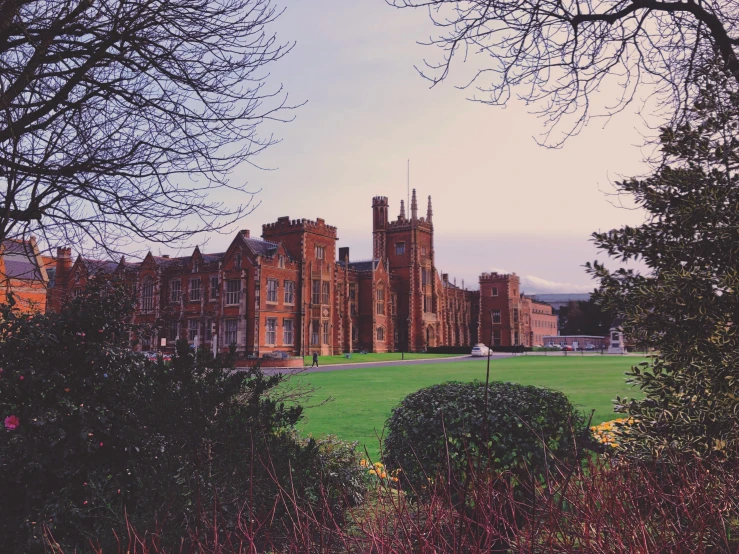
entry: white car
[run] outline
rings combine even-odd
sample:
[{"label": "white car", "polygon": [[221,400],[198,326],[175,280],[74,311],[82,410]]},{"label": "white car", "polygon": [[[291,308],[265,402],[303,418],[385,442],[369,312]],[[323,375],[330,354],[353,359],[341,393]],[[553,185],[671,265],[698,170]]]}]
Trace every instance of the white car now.
[{"label": "white car", "polygon": [[480,343],[473,347],[471,352],[471,356],[476,357],[486,357],[490,354],[490,349],[484,344]]}]

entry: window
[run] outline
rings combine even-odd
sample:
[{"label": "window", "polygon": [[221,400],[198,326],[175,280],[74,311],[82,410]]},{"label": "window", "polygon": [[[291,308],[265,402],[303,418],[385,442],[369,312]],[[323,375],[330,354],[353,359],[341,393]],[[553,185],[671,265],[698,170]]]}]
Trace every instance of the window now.
[{"label": "window", "polygon": [[421,255],[425,256],[427,253],[427,251],[426,247],[421,247]]},{"label": "window", "polygon": [[405,253],[405,244],[404,242],[400,242],[395,244],[395,251],[396,255],[404,255]]},{"label": "window", "polygon": [[265,339],[267,345],[272,345],[276,344],[276,335],[277,319],[273,318],[266,318],[266,335]]},{"label": "window", "polygon": [[351,302],[350,305],[350,315],[352,316],[356,316],[357,314],[357,307],[355,302]]},{"label": "window", "polygon": [[430,283],[430,271],[425,268],[421,268],[422,278],[422,285],[426,285]]},{"label": "window", "polygon": [[189,288],[189,301],[199,301],[201,298],[201,278],[194,278],[190,279]]},{"label": "window", "polygon": [[329,323],[328,321],[324,321],[322,325],[323,329],[323,344],[330,344],[330,340]]},{"label": "window", "polygon": [[501,344],[501,331],[497,330],[493,332],[493,345],[496,346],[500,346]]},{"label": "window", "polygon": [[353,326],[352,329],[352,341],[354,342],[358,341],[358,328],[355,326]]},{"label": "window", "polygon": [[237,342],[237,337],[238,321],[235,319],[227,319],[225,322],[225,339],[226,345],[230,345]]},{"label": "window", "polygon": [[492,310],[492,323],[501,323],[501,311],[499,310]]},{"label": "window", "polygon": [[272,302],[277,303],[277,298],[278,280],[274,279],[267,279],[267,302]]},{"label": "window", "polygon": [[496,287],[492,287],[492,291],[491,294],[493,297],[497,297],[498,295],[498,288]]},{"label": "window", "polygon": [[214,300],[218,298],[219,287],[218,276],[211,276],[210,281],[210,300]]},{"label": "window", "polygon": [[142,310],[147,311],[151,311],[153,307],[154,286],[153,279],[149,278],[146,278],[143,283],[142,290]]},{"label": "window", "polygon": [[514,323],[518,323],[519,321],[519,312],[518,308],[513,308],[513,321]]},{"label": "window", "polygon": [[242,255],[240,252],[236,254],[235,259],[235,267],[237,268],[241,268],[242,264]]},{"label": "window", "polygon": [[327,281],[323,281],[322,284],[322,304],[326,305],[330,303],[329,301],[330,283]]},{"label": "window", "polygon": [[290,319],[283,319],[283,345],[294,345],[294,320]]},{"label": "window", "polygon": [[514,345],[519,345],[519,334],[516,330],[516,332],[514,332]]},{"label": "window", "polygon": [[237,305],[240,299],[241,285],[241,279],[230,279],[226,281],[226,305]]},{"label": "window", "polygon": [[291,281],[284,281],[284,304],[294,304],[295,300],[295,282]]},{"label": "window", "polygon": [[376,313],[379,315],[385,315],[385,292],[384,287],[379,287],[376,291],[376,301],[377,299],[376,308]]},{"label": "window", "polygon": [[312,280],[312,293],[311,298],[312,304],[320,304],[320,293],[321,281],[317,280]]},{"label": "window", "polygon": [[323,260],[325,257],[325,247],[323,246],[316,246],[315,249],[315,257],[318,259]]},{"label": "window", "polygon": [[395,316],[397,312],[396,313],[397,307],[397,294],[393,294],[392,296],[391,294],[391,315]]},{"label": "window", "polygon": [[208,318],[206,318],[204,324],[204,340],[207,341],[211,341],[212,339],[213,323],[212,319]]},{"label": "window", "polygon": [[199,271],[199,264],[196,262],[194,262],[192,272],[194,273],[198,273]]},{"label": "window", "polygon": [[285,258],[283,255],[279,255],[278,258],[278,267],[280,268],[284,268],[285,266]]},{"label": "window", "polygon": [[356,284],[354,283],[350,283],[349,286],[349,299],[353,301],[354,300],[356,299]]},{"label": "window", "polygon": [[179,336],[179,326],[178,321],[174,320],[169,322],[168,327],[168,339],[171,341],[176,341]]},{"label": "window", "polygon": [[311,325],[311,345],[319,345],[319,320],[312,320]]},{"label": "window", "polygon": [[199,321],[195,319],[190,319],[192,320],[188,320],[188,340],[192,343],[199,334]]},{"label": "window", "polygon": [[170,298],[171,302],[179,302],[181,298],[182,293],[181,288],[181,281],[178,279],[170,281]]},{"label": "window", "polygon": [[380,327],[378,327],[376,333],[377,331],[377,340],[381,342],[384,342],[385,338],[385,332],[384,328]]},{"label": "window", "polygon": [[82,288],[80,287],[75,287],[73,293],[75,298],[80,297],[82,294]]}]

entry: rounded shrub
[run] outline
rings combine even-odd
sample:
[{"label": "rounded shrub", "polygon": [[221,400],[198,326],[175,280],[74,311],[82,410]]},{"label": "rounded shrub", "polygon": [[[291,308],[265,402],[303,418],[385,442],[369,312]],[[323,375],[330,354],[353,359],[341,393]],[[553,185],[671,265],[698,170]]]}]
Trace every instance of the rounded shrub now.
[{"label": "rounded shrub", "polygon": [[497,471],[507,471],[521,479],[541,476],[555,464],[575,462],[592,443],[585,419],[563,393],[548,389],[511,383],[495,382],[489,384],[486,409],[484,383],[477,381],[471,383],[449,382],[425,388],[409,395],[393,410],[387,424],[388,433],[384,445],[384,460],[389,467],[401,469],[407,483],[416,489],[437,476],[451,477],[462,483],[471,470],[489,469]]}]

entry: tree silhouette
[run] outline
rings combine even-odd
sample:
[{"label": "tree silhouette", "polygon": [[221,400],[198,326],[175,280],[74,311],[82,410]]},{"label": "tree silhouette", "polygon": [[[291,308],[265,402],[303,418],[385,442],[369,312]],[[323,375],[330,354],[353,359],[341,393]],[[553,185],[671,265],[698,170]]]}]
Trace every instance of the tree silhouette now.
[{"label": "tree silhouette", "polygon": [[542,142],[558,147],[572,134],[580,131],[592,114],[595,94],[610,84],[617,92],[607,105],[597,109],[599,115],[612,115],[621,111],[636,99],[637,90],[647,85],[643,95],[654,95],[657,109],[678,119],[685,116],[699,92],[694,77],[699,69],[711,64],[717,56],[735,79],[739,78],[738,44],[739,2],[735,0],[690,0],[684,1],[630,0],[387,0],[397,8],[426,8],[439,33],[424,44],[440,48],[443,53],[440,61],[426,62],[418,71],[435,85],[448,77],[455,58],[482,64],[472,79],[461,87],[475,90],[473,99],[486,104],[505,105],[515,94],[545,119],[546,130]]},{"label": "tree silhouette", "polygon": [[[261,124],[270,119],[283,120],[288,107],[280,86],[267,88],[267,68],[291,49],[267,30],[280,13],[266,0],[0,0],[0,186],[4,187],[0,208],[0,241],[35,233],[50,246],[61,243],[85,244],[114,252],[126,244],[143,241],[165,243],[185,240],[197,231],[219,229],[251,210],[252,197],[242,184],[228,181],[233,169],[275,142],[272,137],[257,134]],[[230,195],[214,199],[217,190]]]}]

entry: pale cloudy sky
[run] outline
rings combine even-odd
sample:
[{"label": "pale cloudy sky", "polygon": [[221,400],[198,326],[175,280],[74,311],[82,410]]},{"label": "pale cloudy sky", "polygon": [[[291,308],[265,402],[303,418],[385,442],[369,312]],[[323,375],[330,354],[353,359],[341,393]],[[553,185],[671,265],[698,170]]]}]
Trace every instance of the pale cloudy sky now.
[{"label": "pale cloudy sky", "polygon": [[[353,260],[371,256],[371,198],[376,195],[389,196],[392,214],[398,212],[400,199],[406,195],[406,159],[411,161],[411,187],[417,188],[424,210],[428,194],[433,198],[437,267],[471,286],[482,271],[513,270],[523,277],[525,292],[578,292],[594,288],[581,265],[597,256],[588,239],[591,231],[642,221],[641,213],[614,206],[611,184],[615,178],[643,173],[639,117],[625,113],[607,123],[597,119],[561,150],[549,150],[537,145],[533,137],[541,133],[543,123],[516,102],[503,109],[469,102],[465,91],[458,90],[465,68],[459,65],[448,82],[431,89],[413,68],[425,58],[435,59],[437,51],[416,45],[434,31],[426,15],[420,11],[395,10],[380,0],[291,0],[275,28],[282,39],[297,41],[293,52],[271,71],[271,83],[283,83],[293,103],[305,102],[291,123],[271,127],[283,141],[254,161],[273,171],[243,167],[232,177],[239,182],[248,181],[261,205],[238,225],[259,235],[262,224],[283,216],[314,219],[319,216],[339,228],[340,246],[350,246]],[[223,249],[231,237],[210,237],[206,250]]]}]

